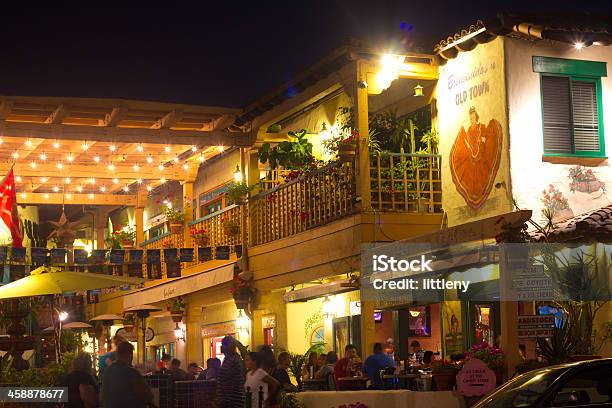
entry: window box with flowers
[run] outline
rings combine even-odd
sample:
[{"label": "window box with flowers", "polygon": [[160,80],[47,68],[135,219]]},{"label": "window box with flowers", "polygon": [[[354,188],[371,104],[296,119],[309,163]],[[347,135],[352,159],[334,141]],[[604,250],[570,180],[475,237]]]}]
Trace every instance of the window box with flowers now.
[{"label": "window box with flowers", "polygon": [[475,358],[484,362],[491,370],[495,372],[497,386],[501,385],[504,381],[505,356],[503,352],[500,348],[490,345],[486,342],[482,342],[482,343],[474,345],[468,353],[466,353],[466,359]]},{"label": "window box with flowers", "polygon": [[209,245],[210,241],[210,234],[207,228],[199,228],[194,224],[190,229],[190,234],[198,247],[205,247]]},{"label": "window box with flowers", "polygon": [[175,201],[168,201],[163,207],[163,213],[169,225],[170,230],[171,234],[180,234],[183,228],[186,216],[190,213],[190,204],[191,200],[187,197],[184,197],[184,203],[183,208],[179,207]]},{"label": "window box with flowers", "polygon": [[239,235],[240,231],[240,226],[239,221],[229,218],[225,217],[221,219],[221,221],[222,227],[225,235],[229,237],[236,237]]},{"label": "window box with flowers", "polygon": [[569,178],[571,179],[570,190],[572,192],[594,193],[600,189],[605,192],[605,184],[598,179],[591,169],[587,169],[579,165],[569,169]]},{"label": "window box with flowers", "polygon": [[127,225],[123,225],[115,228],[111,235],[109,239],[106,240],[107,245],[112,249],[130,249],[134,247],[134,242],[136,238],[136,232],[134,228]]},{"label": "window box with flowers", "polygon": [[237,309],[246,309],[250,303],[255,293],[255,289],[253,285],[252,279],[243,279],[240,275],[236,275],[233,280],[230,290],[236,305]]},{"label": "window box with flowers", "polygon": [[574,216],[573,212],[569,206],[568,199],[564,197],[561,191],[550,184],[548,190],[543,190],[541,200],[544,206],[544,209],[553,214],[552,220],[555,222],[571,218]]},{"label": "window box with flowers", "polygon": [[432,365],[432,370],[433,380],[436,385],[437,391],[452,391],[456,384],[456,376],[460,368],[460,365],[452,361],[441,360],[439,361],[435,361]]}]

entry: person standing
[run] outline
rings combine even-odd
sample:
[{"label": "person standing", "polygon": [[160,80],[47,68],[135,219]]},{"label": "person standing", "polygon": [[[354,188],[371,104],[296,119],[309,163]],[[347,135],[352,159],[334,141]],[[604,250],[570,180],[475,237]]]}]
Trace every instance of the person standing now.
[{"label": "person standing", "polygon": [[383,347],[381,343],[375,343],[373,349],[373,354],[367,357],[363,365],[363,371],[372,383],[372,388],[377,389],[383,389],[383,383],[380,374],[381,370],[388,368],[395,368],[396,366],[395,362],[391,356],[383,352]]},{"label": "person standing", "polygon": [[278,356],[278,364],[272,376],[279,382],[280,388],[286,391],[291,392],[297,392],[297,387],[291,382],[290,377],[287,371],[291,363],[291,359],[288,352],[281,352]]},{"label": "person standing", "polygon": [[61,379],[61,385],[68,388],[68,402],[63,406],[67,408],[94,408],[99,406],[98,386],[94,378],[91,373],[92,365],[91,356],[87,353],[79,353],[72,362],[72,370],[65,376]]},{"label": "person standing", "polygon": [[124,407],[135,408],[147,408],[152,404],[153,398],[153,394],[149,386],[142,375],[132,366],[134,347],[128,342],[121,342],[117,348],[116,353],[117,360],[105,370],[102,389],[102,406],[105,408],[120,408]]},{"label": "person standing", "polygon": [[112,346],[110,351],[99,356],[98,361],[98,366],[99,378],[103,379],[105,369],[111,365],[114,360],[115,362],[116,356],[116,351],[119,344],[125,341],[121,336],[115,335],[111,341]]},{"label": "person standing", "polygon": [[251,401],[251,407],[255,408],[259,407],[259,393],[260,387],[263,392],[263,400],[261,406],[268,407],[270,402],[269,400],[270,396],[274,395],[279,386],[279,382],[271,376],[263,369],[261,368],[262,356],[256,352],[250,352],[246,360],[245,361],[247,370],[245,384],[245,391],[250,391]]},{"label": "person standing", "polygon": [[236,341],[232,336],[227,336],[222,339],[221,346],[221,350],[225,357],[220,369],[217,381],[217,406],[225,408],[244,408],[244,394],[245,374],[244,367],[241,360],[236,351]]}]

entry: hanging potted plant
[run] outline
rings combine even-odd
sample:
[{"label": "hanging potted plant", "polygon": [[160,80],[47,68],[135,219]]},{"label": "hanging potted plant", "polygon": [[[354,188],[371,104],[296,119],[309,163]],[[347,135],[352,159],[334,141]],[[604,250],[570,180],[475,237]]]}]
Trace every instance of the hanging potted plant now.
[{"label": "hanging potted plant", "polygon": [[221,222],[223,229],[225,235],[229,237],[235,237],[239,235],[240,231],[240,225],[238,221],[233,219],[227,218],[223,218],[222,217]]},{"label": "hanging potted plant", "polygon": [[199,228],[193,224],[190,229],[190,234],[198,247],[205,247],[209,245],[210,239],[210,234],[207,228]]},{"label": "hanging potted plant", "polygon": [[439,361],[435,361],[432,366],[432,370],[433,380],[435,383],[438,391],[452,391],[456,384],[456,376],[460,368],[458,364],[454,362],[450,361],[441,360]]},{"label": "hanging potted plant", "polygon": [[356,155],[356,151],[359,139],[359,134],[358,130],[354,129],[347,135],[345,134],[343,138],[339,140],[338,147],[338,156],[340,161],[344,163],[349,163],[354,161]]},{"label": "hanging potted plant", "polygon": [[136,232],[134,228],[126,225],[116,227],[109,237],[106,241],[107,246],[111,249],[129,249],[134,248],[134,244],[136,237]]},{"label": "hanging potted plant", "polygon": [[252,186],[248,186],[245,182],[231,182],[227,187],[225,194],[230,204],[238,204],[236,205],[245,204],[248,194],[253,188]]},{"label": "hanging potted plant", "polygon": [[168,309],[170,312],[173,322],[177,323],[182,321],[182,320],[186,306],[185,302],[179,297],[181,296],[168,300]]},{"label": "hanging potted plant", "polygon": [[124,315],[123,321],[123,325],[126,332],[130,333],[134,329],[135,323],[136,323],[134,314],[130,313]]},{"label": "hanging potted plant", "polygon": [[184,204],[182,208],[179,207],[176,202],[172,201],[166,201],[166,203],[163,207],[163,212],[169,225],[170,230],[171,234],[181,234],[184,224],[186,215],[188,214],[190,207],[190,201],[186,196],[184,199]]},{"label": "hanging potted plant", "polygon": [[255,289],[252,284],[252,280],[243,278],[238,275],[236,275],[232,281],[232,285],[230,291],[233,297],[237,308],[240,309],[246,309],[251,301],[255,293]]}]

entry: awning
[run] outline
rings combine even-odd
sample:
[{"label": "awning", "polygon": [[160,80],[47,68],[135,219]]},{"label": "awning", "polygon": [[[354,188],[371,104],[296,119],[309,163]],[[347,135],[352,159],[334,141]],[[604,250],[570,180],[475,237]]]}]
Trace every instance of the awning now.
[{"label": "awning", "polygon": [[234,263],[212,270],[178,279],[167,283],[152,287],[143,289],[125,296],[123,304],[125,309],[136,305],[154,303],[167,300],[178,296],[182,296],[227,282],[233,280],[234,267]]}]

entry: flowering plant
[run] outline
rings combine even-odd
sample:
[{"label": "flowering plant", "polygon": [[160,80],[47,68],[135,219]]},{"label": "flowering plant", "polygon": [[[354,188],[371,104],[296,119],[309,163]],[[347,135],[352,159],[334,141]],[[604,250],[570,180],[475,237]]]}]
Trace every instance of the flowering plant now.
[{"label": "flowering plant", "polygon": [[465,354],[467,358],[476,358],[484,362],[490,369],[494,370],[498,369],[503,368],[505,362],[505,358],[503,352],[500,348],[490,345],[486,342],[482,342],[473,346],[469,352]]},{"label": "flowering plant", "polygon": [[122,243],[130,242],[133,243],[136,238],[136,232],[134,228],[130,226],[126,225],[117,226],[111,234],[109,238],[106,239],[106,244],[112,249],[120,249]]},{"label": "flowering plant", "polygon": [[555,212],[561,211],[569,208],[568,199],[562,196],[564,195],[550,183],[548,190],[543,190],[542,192],[543,196],[541,200],[546,208]]},{"label": "flowering plant", "polygon": [[224,228],[229,228],[238,227],[240,226],[239,221],[232,218],[224,217],[220,220]]},{"label": "flowering plant", "polygon": [[453,361],[447,360],[437,360],[432,363],[432,369],[433,373],[434,373],[451,369],[457,370],[461,368],[461,364]]},{"label": "flowering plant", "polygon": [[199,228],[195,225],[194,225],[190,227],[190,234],[193,238],[194,237],[205,235],[209,235],[209,233],[208,229],[204,228]]},{"label": "flowering plant", "polygon": [[254,294],[255,290],[253,286],[251,280],[247,280],[243,278],[238,275],[236,275],[233,280],[230,288],[230,292],[235,299],[238,298],[242,299],[249,298]]},{"label": "flowering plant", "polygon": [[171,200],[167,199],[163,201],[165,204],[162,211],[165,216],[167,221],[171,223],[183,223],[187,214],[189,213],[191,207],[190,203],[191,201],[188,197],[184,197],[183,200],[184,203],[181,209],[176,200]]},{"label": "flowering plant", "polygon": [[569,177],[575,182],[584,182],[597,181],[597,178],[591,169],[587,169],[582,166],[578,165],[569,169]]}]

